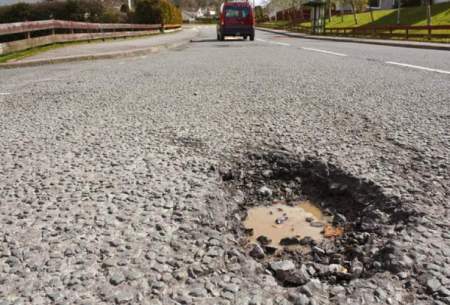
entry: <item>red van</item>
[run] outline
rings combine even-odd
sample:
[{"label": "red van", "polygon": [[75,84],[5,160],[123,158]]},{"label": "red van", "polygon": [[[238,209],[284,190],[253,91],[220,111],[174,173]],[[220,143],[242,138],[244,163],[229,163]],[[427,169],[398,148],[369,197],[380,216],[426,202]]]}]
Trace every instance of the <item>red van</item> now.
[{"label": "red van", "polygon": [[253,10],[251,6],[248,2],[226,2],[221,5],[220,10],[220,16],[219,21],[217,25],[217,39],[223,41],[226,36],[241,36],[246,40],[248,36],[252,42],[254,40],[255,32],[255,24]]}]

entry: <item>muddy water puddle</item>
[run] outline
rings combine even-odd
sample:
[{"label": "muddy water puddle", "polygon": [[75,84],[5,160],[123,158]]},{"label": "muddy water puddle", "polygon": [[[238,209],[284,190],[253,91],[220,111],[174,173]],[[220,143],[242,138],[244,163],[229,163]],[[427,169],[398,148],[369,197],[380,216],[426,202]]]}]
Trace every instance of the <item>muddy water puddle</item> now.
[{"label": "muddy water puddle", "polygon": [[280,247],[280,241],[286,238],[290,238],[294,237],[300,239],[305,237],[309,237],[318,242],[320,242],[326,235],[334,232],[335,228],[331,227],[332,216],[327,216],[314,204],[308,201],[305,201],[293,206],[282,204],[276,204],[269,206],[261,206],[249,209],[244,225],[246,229],[251,229],[252,233],[250,237],[250,242],[257,243],[258,237],[263,236],[267,237],[271,241],[269,244],[274,247]]}]

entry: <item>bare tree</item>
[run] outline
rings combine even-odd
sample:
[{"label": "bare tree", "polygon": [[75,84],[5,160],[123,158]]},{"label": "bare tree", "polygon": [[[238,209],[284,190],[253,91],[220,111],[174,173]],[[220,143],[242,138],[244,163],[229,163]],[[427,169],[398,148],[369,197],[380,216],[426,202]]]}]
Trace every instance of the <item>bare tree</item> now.
[{"label": "bare tree", "polygon": [[343,3],[349,3],[351,6],[355,24],[359,24],[358,23],[357,13],[360,12],[364,11],[367,8],[368,4],[368,0],[347,0],[347,1]]},{"label": "bare tree", "polygon": [[352,9],[352,11],[354,19],[355,24],[358,24],[357,14],[356,13],[356,9],[355,0],[351,0],[350,2]]},{"label": "bare tree", "polygon": [[[428,0],[427,3],[426,8],[427,6],[427,25],[430,26],[431,26],[432,22],[431,11],[431,1],[433,0]],[[431,30],[429,27],[428,32],[428,39],[431,39]]]},{"label": "bare tree", "polygon": [[[331,21],[333,5],[337,10],[337,6],[341,4],[344,1],[340,0],[328,0],[327,4],[328,8],[328,19],[330,23]],[[342,5],[343,7],[343,4]]]},{"label": "bare tree", "polygon": [[274,14],[276,17],[276,14],[278,11],[290,8],[292,5],[292,0],[271,0],[266,6],[265,8],[267,12],[269,15]]},{"label": "bare tree", "polygon": [[431,1],[433,0],[428,0],[426,1],[427,17],[427,25],[430,26],[432,22],[431,15]]},{"label": "bare tree", "polygon": [[340,11],[341,21],[343,24],[344,20],[344,12],[343,12],[345,8],[346,2],[343,0],[338,0],[340,4],[341,8]]},{"label": "bare tree", "polygon": [[332,0],[328,0],[327,2],[328,12],[328,21],[331,22],[332,8],[332,3],[331,5]]}]

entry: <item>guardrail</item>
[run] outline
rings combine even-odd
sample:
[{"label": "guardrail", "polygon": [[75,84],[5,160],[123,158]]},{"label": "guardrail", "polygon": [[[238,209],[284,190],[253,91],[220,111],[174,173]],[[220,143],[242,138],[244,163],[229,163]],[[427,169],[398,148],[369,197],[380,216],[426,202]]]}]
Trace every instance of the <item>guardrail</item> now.
[{"label": "guardrail", "polygon": [[182,26],[178,24],[122,24],[92,23],[68,21],[56,20],[46,20],[44,21],[37,21],[0,24],[0,55],[20,51],[39,46],[57,43],[75,41],[86,41],[109,38],[116,38],[138,36],[155,33],[166,30],[178,29]]},{"label": "guardrail", "polygon": [[[371,36],[383,38],[403,38],[407,40],[411,38],[420,38],[424,39],[441,38],[450,38],[450,29],[450,25],[413,26],[407,25],[393,25],[377,26],[373,25],[371,26],[336,28],[325,28],[325,34],[352,36]],[[448,33],[436,33],[436,31],[445,31],[449,31]]]},{"label": "guardrail", "polygon": [[[384,38],[388,39],[393,38],[400,38],[408,40],[413,38],[426,39],[430,40],[433,39],[450,39],[450,25],[413,26],[407,25],[371,25],[373,26],[350,27],[336,27],[334,28],[326,27],[322,35],[327,35],[361,37],[369,37]],[[312,34],[311,27],[287,25],[278,28],[290,31]]]}]

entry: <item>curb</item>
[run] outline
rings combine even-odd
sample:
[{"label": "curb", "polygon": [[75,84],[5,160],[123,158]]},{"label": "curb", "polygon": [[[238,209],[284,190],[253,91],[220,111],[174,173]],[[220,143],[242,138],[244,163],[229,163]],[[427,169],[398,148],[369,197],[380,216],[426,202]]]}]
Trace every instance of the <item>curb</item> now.
[{"label": "curb", "polygon": [[437,50],[450,51],[450,45],[441,44],[435,43],[407,42],[400,41],[398,42],[394,41],[380,40],[359,38],[344,38],[332,36],[312,36],[312,35],[296,33],[283,30],[277,30],[265,28],[257,27],[258,30],[287,36],[297,38],[320,40],[340,42],[356,43],[360,43],[389,46],[410,48],[427,49]]},{"label": "curb", "polygon": [[[168,50],[176,48],[181,47],[188,44],[192,38],[188,38],[176,43],[162,44],[149,47],[145,48],[136,49],[129,51],[112,52],[78,56],[72,56],[58,57],[50,59],[46,59],[34,60],[19,62],[7,63],[0,64],[0,69],[9,69],[25,67],[32,67],[44,65],[64,63],[74,62],[95,60],[106,59],[125,58],[144,55],[157,53],[164,49]],[[198,35],[197,33],[194,37]]]}]

